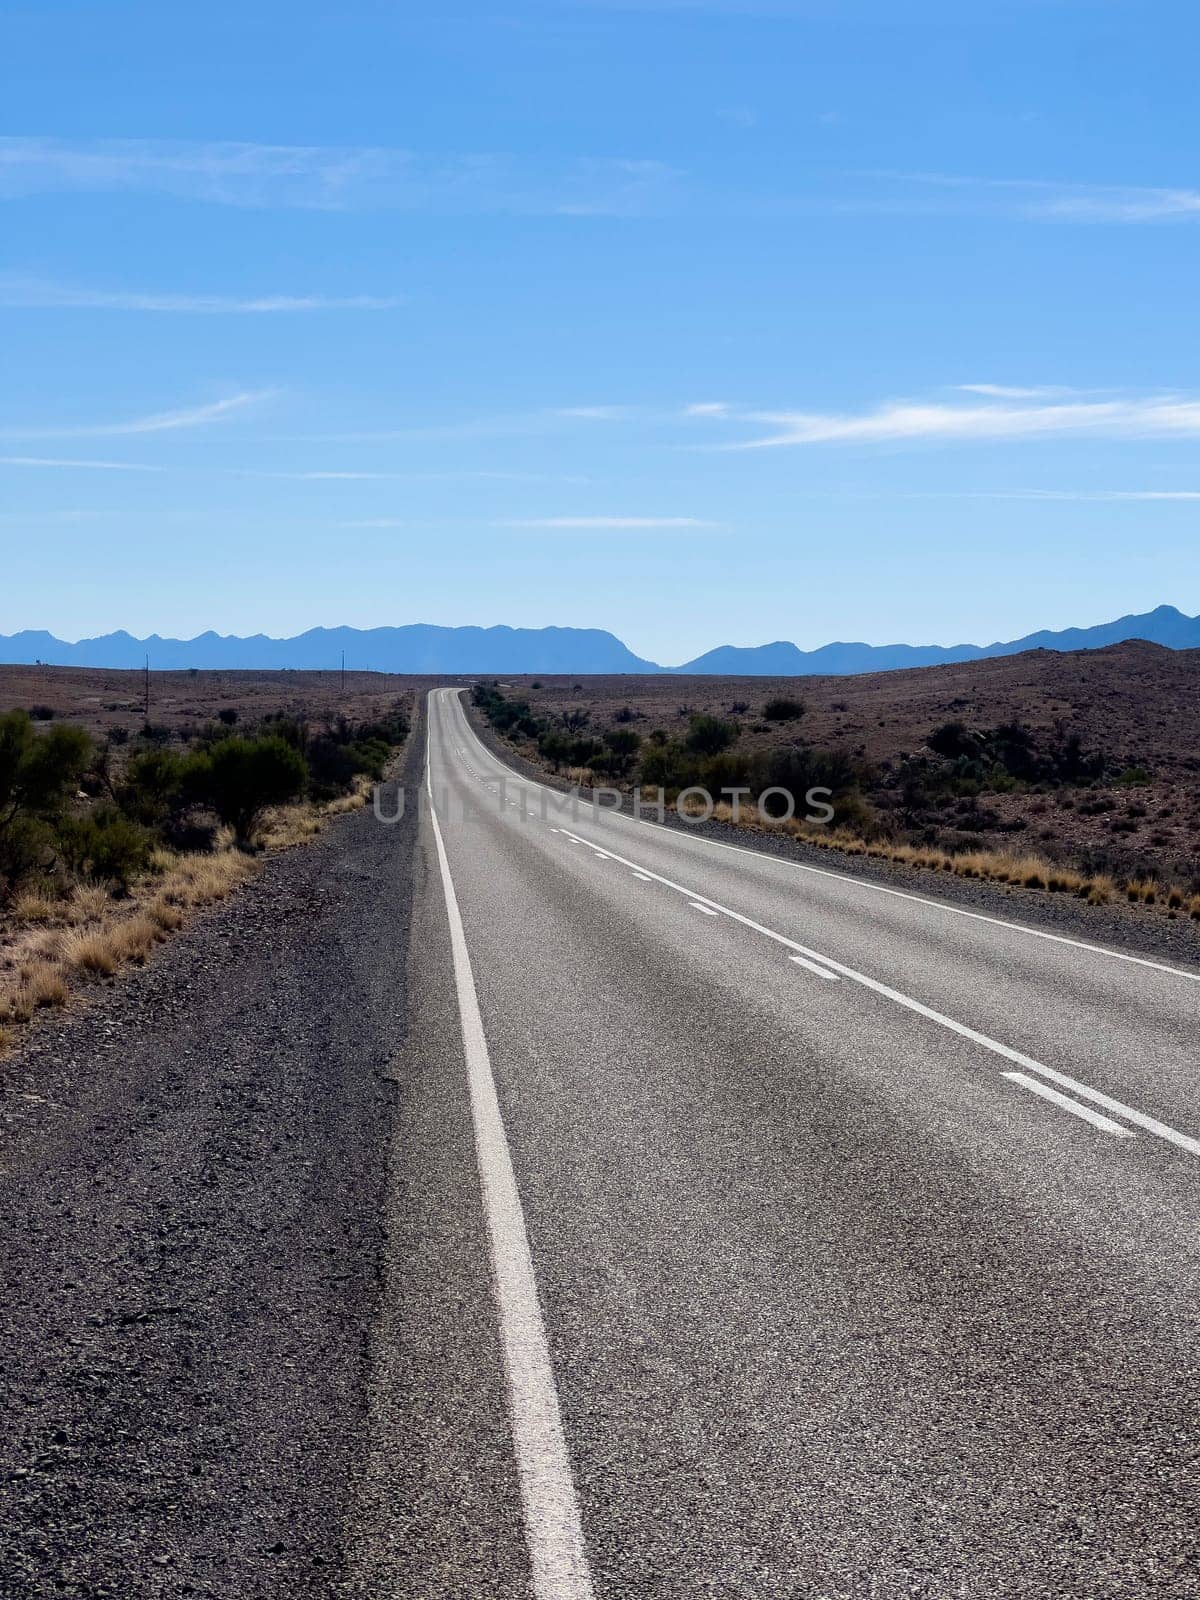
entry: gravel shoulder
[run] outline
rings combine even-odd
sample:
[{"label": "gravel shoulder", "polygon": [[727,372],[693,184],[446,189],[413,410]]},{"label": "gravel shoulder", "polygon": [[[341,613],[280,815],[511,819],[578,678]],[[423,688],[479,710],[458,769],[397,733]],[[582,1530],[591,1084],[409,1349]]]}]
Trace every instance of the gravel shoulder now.
[{"label": "gravel shoulder", "polygon": [[[789,837],[762,833],[718,822],[684,821],[668,810],[665,824],[739,847],[803,863],[840,876],[876,883],[993,916],[1020,922],[1068,937],[1192,966],[1200,962],[1200,927],[1183,914],[1176,918],[1121,901],[1105,906],[1089,906],[1070,896],[969,879],[867,857],[846,858],[835,850],[815,848]],[[465,695],[463,701],[473,729],[485,745],[510,767],[534,781],[566,792],[569,783],[518,753],[481,718]],[[632,801],[624,796],[620,809],[632,812]]]},{"label": "gravel shoulder", "polygon": [[[117,980],[83,1007],[45,1024],[0,1069],[0,1259],[3,1263],[0,1472],[0,1592],[9,1600],[51,1596],[297,1597],[335,1593],[347,1581],[371,1378],[372,1340],[385,1275],[386,1207],[396,1094],[391,1068],[404,1043],[416,808],[383,828],[368,810],[340,819],[315,843],[269,860],[261,877],[164,947],[147,968]],[[399,776],[413,795],[423,754],[423,706]]]}]

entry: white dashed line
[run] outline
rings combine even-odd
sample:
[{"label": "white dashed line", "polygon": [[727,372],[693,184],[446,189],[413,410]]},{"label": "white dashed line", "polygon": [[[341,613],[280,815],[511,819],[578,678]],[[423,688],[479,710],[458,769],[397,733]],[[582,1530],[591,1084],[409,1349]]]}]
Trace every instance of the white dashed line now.
[{"label": "white dashed line", "polygon": [[825,979],[833,981],[840,981],[837,974],[813,961],[798,955],[791,955],[789,958],[792,962]]},{"label": "white dashed line", "polygon": [[1102,1131],[1119,1138],[1132,1138],[1136,1136],[1130,1130],[1086,1106],[1080,1104],[1054,1089],[1022,1073],[1012,1071],[1003,1073],[1004,1077],[1019,1084],[1037,1095],[1088,1122]]}]

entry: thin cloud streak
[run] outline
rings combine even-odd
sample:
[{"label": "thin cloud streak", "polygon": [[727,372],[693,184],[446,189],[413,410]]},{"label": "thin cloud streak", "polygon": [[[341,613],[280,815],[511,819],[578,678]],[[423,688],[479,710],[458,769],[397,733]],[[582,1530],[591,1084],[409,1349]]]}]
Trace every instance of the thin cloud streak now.
[{"label": "thin cloud streak", "polygon": [[0,137],[0,199],[46,192],[141,192],[234,207],[330,210],[385,209],[468,215],[628,216],[657,209],[680,175],[660,161],[630,159],[572,159],[534,164],[500,153],[434,156],[387,147],[292,146],[212,141],[123,140],[66,140],[36,137]]},{"label": "thin cloud streak", "polygon": [[102,460],[72,459],[14,456],[0,457],[0,466],[27,468],[117,471],[147,473],[162,473],[164,468],[152,465]]},{"label": "thin cloud streak", "polygon": [[927,212],[961,211],[1008,216],[1032,222],[1131,225],[1200,220],[1200,189],[1180,186],[1150,186],[1073,183],[1048,179],[986,178],[931,172],[879,172],[853,175],[889,186],[882,192],[866,199],[867,209]]},{"label": "thin cloud streak", "polygon": [[554,530],[660,530],[715,527],[715,523],[689,517],[621,516],[562,516],[548,518],[504,519],[492,525],[500,527]]},{"label": "thin cloud streak", "polygon": [[35,428],[11,428],[0,423],[0,436],[28,438],[88,437],[142,435],[185,430],[219,421],[271,398],[276,391],[263,390],[242,392],[205,405],[116,422],[84,425],[46,426]]},{"label": "thin cloud streak", "polygon": [[282,314],[327,311],[373,311],[394,309],[404,303],[399,297],[352,296],[348,297],[271,295],[253,297],[113,291],[68,286],[15,277],[0,277],[0,306],[15,309],[92,309],[172,314],[231,315]]},{"label": "thin cloud streak", "polygon": [[947,405],[942,403],[892,402],[868,413],[746,412],[740,420],[770,425],[776,430],[761,439],[725,446],[735,451],[830,443],[888,444],[930,442],[959,443],[1010,441],[1067,436],[1130,439],[1200,437],[1200,402],[1175,395],[1102,401]]}]

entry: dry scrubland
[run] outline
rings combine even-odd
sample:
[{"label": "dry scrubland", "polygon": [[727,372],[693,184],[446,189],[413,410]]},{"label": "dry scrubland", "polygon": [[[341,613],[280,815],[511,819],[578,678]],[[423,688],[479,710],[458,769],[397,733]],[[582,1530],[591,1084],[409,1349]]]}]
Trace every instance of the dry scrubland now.
[{"label": "dry scrubland", "polygon": [[[126,965],[144,963],[158,944],[259,871],[263,855],[314,838],[332,817],[365,805],[373,783],[408,731],[414,681],[373,674],[340,674],[205,673],[152,675],[149,723],[145,715],[143,674],[79,669],[0,667],[0,1051],[10,1047],[40,1011],[63,1006]],[[53,754],[57,771],[43,771]]]},{"label": "dry scrubland", "polygon": [[1200,917],[1200,651],[1174,652],[1137,640],[1102,650],[1062,654],[1043,650],[982,662],[837,678],[513,678],[498,686],[504,701],[529,707],[525,721],[500,712],[501,731],[526,754],[575,777],[628,787],[640,781],[678,789],[689,783],[761,782],[769,775],[802,793],[809,776],[834,788],[839,809],[834,827],[772,823],[812,845],[1000,883],[1075,895],[1095,903],[1130,902],[1173,919]]}]

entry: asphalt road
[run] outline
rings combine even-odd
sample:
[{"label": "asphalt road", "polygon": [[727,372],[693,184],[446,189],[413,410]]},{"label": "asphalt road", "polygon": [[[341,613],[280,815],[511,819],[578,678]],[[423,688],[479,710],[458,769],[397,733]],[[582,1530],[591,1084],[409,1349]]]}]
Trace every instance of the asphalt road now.
[{"label": "asphalt road", "polygon": [[1196,1086],[1197,974],[840,875],[581,806],[510,772],[474,735],[455,693],[437,690],[405,762],[405,814],[389,826],[362,812],[267,865],[261,878],[82,1008],[46,1023],[0,1073],[0,1597],[136,1600],[803,1600],[1200,1595],[1197,1323],[1200,1099]]},{"label": "asphalt road", "polygon": [[421,1085],[407,1146],[408,1226],[392,1229],[394,1270],[414,1282],[386,1406],[408,1417],[409,1450],[374,1507],[375,1594],[589,1597],[1143,1596],[1200,1594],[1200,1486],[1197,1225],[1200,1219],[1199,973],[1086,945],[588,807],[563,814],[561,796],[512,773],[475,736],[453,690],[431,696],[427,782],[436,808],[420,827],[410,1083]]}]

